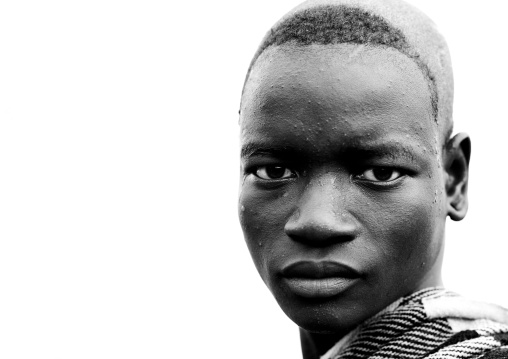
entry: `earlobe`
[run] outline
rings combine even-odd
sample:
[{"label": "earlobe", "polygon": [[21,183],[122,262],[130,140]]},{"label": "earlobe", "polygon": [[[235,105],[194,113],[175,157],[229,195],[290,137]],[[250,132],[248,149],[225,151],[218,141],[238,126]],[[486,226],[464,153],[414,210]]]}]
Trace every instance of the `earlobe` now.
[{"label": "earlobe", "polygon": [[468,205],[468,198],[467,193],[468,185],[469,163],[471,151],[471,142],[469,136],[464,133],[459,133],[449,140],[445,149],[444,168],[446,172],[447,176],[445,187],[447,199],[447,215],[453,220],[458,221],[463,219],[467,213]]}]

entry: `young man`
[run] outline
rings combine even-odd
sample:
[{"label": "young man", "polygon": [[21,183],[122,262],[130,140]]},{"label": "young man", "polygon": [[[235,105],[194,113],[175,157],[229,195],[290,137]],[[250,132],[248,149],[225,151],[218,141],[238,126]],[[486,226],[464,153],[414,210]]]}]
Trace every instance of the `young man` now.
[{"label": "young man", "polygon": [[452,135],[453,78],[450,59],[445,41],[428,18],[405,3],[394,0],[306,1],[283,18],[269,31],[253,59],[246,78],[240,111],[242,172],[239,212],[245,238],[258,271],[283,310],[300,328],[303,356],[309,358],[508,358],[508,312],[500,307],[469,301],[442,288],[441,271],[446,217],[460,221],[467,212],[467,189],[470,140],[466,134]]}]

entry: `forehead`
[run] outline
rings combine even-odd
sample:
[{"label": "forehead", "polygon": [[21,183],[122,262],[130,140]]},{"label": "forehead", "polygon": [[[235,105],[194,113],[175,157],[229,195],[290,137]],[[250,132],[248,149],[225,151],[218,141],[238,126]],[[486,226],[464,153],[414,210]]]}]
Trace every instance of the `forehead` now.
[{"label": "forehead", "polygon": [[297,126],[306,126],[308,138],[314,136],[316,141],[323,137],[312,130],[319,129],[326,134],[337,133],[331,129],[340,127],[341,133],[362,136],[389,136],[393,133],[410,135],[414,140],[414,134],[419,133],[428,144],[434,140],[437,129],[432,118],[432,109],[429,85],[416,63],[395,49],[346,44],[331,45],[314,45],[300,46],[284,45],[267,49],[258,59],[247,81],[242,99],[241,114],[242,142],[249,141],[252,136],[264,136],[268,139],[273,133],[290,132]]}]

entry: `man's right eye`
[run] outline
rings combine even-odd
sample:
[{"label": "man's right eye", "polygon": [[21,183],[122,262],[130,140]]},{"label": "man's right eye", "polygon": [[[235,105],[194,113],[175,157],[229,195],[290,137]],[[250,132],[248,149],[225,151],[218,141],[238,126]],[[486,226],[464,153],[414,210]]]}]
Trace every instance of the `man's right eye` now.
[{"label": "man's right eye", "polygon": [[261,179],[266,180],[276,180],[287,179],[295,177],[297,175],[293,171],[286,167],[275,165],[269,165],[265,166],[261,166],[257,168],[254,172],[255,176]]}]

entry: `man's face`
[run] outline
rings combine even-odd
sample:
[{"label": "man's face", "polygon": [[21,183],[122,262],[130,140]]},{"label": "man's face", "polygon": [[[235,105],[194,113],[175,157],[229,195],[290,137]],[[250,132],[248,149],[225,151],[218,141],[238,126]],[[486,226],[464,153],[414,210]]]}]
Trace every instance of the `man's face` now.
[{"label": "man's face", "polygon": [[241,118],[242,166],[239,212],[245,238],[259,273],[287,315],[302,328],[314,332],[343,332],[351,329],[398,298],[420,288],[439,284],[445,214],[444,176],[441,162],[441,147],[432,115],[428,84],[415,63],[395,50],[344,45],[282,46],[266,50],[258,60],[247,83],[242,101]]}]

